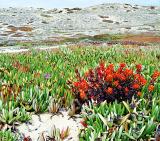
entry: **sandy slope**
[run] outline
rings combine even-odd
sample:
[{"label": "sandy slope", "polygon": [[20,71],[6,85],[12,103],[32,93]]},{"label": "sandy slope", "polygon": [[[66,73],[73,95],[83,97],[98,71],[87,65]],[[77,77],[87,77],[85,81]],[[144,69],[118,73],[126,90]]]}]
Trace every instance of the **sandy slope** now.
[{"label": "sandy slope", "polygon": [[53,40],[51,41],[57,40],[57,37],[68,37],[78,35],[94,35],[108,33],[116,34],[121,33],[133,33],[131,34],[148,33],[156,34],[160,35],[160,7],[147,7],[134,5],[122,4],[104,4],[81,9],[77,8],[73,9],[65,8],[67,9],[52,9],[48,10],[42,9],[26,8],[20,9],[14,8],[10,8],[6,9],[2,8],[0,10],[0,43],[10,41],[10,42],[18,40],[22,41],[34,41],[49,40]]}]

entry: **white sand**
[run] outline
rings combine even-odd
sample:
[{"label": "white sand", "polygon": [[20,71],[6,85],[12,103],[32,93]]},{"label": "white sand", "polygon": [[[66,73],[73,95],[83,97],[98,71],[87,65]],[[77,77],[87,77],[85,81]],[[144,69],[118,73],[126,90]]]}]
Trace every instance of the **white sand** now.
[{"label": "white sand", "polygon": [[67,141],[67,140],[74,141],[78,141],[79,139],[78,140],[79,129],[82,128],[82,125],[80,124],[81,118],[76,118],[74,121],[71,117],[69,120],[69,117],[66,111],[63,111],[62,114],[58,115],[51,116],[53,115],[48,113],[40,114],[39,118],[37,115],[32,115],[32,118],[30,122],[32,124],[27,124],[25,123],[17,127],[21,134],[22,133],[26,135],[24,136],[30,136],[33,141],[37,141],[40,134],[43,132],[45,137],[46,136],[49,135],[50,131],[53,126],[54,125],[61,130],[64,129],[66,129],[68,126],[70,129],[70,135],[64,140]]},{"label": "white sand", "polygon": [[[16,47],[8,47],[10,46],[6,47],[1,47],[0,49],[0,53],[16,53],[27,52],[33,50],[51,50],[56,48],[65,47],[68,45],[56,45],[54,46],[42,46],[38,47],[40,46],[36,47],[32,47],[24,49],[25,48],[18,47],[14,46]],[[70,45],[72,45],[71,43]]]}]

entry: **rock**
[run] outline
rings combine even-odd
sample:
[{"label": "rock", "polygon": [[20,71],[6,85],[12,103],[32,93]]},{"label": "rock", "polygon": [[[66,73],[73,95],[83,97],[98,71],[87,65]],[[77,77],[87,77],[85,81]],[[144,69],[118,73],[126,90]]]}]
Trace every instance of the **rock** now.
[{"label": "rock", "polygon": [[70,9],[72,10],[78,11],[82,10],[82,8],[75,7],[75,8]]},{"label": "rock", "polygon": [[111,20],[103,20],[103,22],[112,23],[114,22]]},{"label": "rock", "polygon": [[48,24],[48,22],[46,21],[42,21],[43,24]]},{"label": "rock", "polygon": [[41,14],[42,17],[48,18],[52,17],[52,16],[45,14]]},{"label": "rock", "polygon": [[105,16],[99,15],[100,18],[105,18],[103,19],[108,18],[109,18],[109,16]]}]

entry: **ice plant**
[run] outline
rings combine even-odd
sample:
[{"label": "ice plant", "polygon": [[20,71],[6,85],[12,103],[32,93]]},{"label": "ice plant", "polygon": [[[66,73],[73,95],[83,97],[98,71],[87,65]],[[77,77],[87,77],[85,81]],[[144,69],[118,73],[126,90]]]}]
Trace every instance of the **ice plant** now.
[{"label": "ice plant", "polygon": [[60,133],[60,138],[63,140],[69,136],[70,128],[68,126],[65,130],[64,127]]},{"label": "ice plant", "polygon": [[142,65],[140,64],[136,65],[136,70],[125,67],[128,66],[124,63],[120,64],[118,69],[115,69],[114,64],[110,64],[106,67],[104,62],[101,62],[98,67],[97,67],[86,72],[84,76],[80,76],[80,74],[78,70],[76,70],[76,77],[78,81],[72,83],[72,90],[76,98],[82,103],[93,100],[97,102],[98,103],[107,100],[107,102],[112,102],[116,100],[120,102],[126,100],[131,100],[133,96],[138,97],[142,96],[142,89],[146,84],[150,84],[149,88],[148,86],[148,91],[151,92],[154,90],[154,83],[159,76],[160,75],[158,71],[155,71],[153,75],[152,74],[152,78],[151,82],[148,82],[142,74]]}]

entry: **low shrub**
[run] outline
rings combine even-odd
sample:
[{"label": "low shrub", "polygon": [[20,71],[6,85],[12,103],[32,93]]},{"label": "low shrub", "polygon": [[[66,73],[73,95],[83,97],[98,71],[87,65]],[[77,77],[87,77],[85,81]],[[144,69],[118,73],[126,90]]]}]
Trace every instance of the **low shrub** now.
[{"label": "low shrub", "polygon": [[72,91],[75,97],[75,98],[79,100],[79,102],[84,103],[87,101],[95,101],[96,103],[100,103],[106,100],[108,102],[114,102],[116,99],[118,102],[125,101],[131,101],[132,97],[141,97],[142,95],[142,90],[145,86],[149,87],[147,91],[151,93],[154,89],[154,85],[157,79],[160,75],[159,71],[155,71],[150,77],[152,79],[148,80],[144,77],[142,68],[143,69],[141,64],[136,65],[136,69],[135,70],[127,67],[125,63],[121,63],[117,69],[116,70],[114,64],[110,64],[106,67],[104,62],[100,62],[98,67],[94,68],[96,69],[91,69],[84,74],[84,76],[81,76],[79,71],[77,69],[76,72],[76,77],[77,81],[71,83],[71,85]]}]

